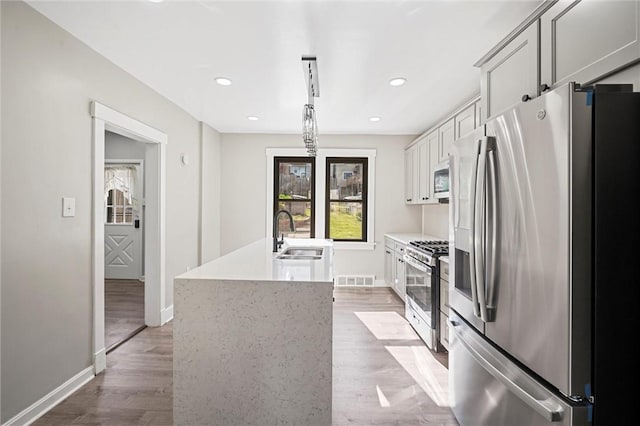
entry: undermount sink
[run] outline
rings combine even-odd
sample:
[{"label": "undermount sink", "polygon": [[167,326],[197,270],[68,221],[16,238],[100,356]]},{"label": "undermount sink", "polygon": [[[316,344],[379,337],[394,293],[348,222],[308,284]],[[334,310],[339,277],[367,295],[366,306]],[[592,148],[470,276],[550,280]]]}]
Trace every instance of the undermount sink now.
[{"label": "undermount sink", "polygon": [[280,259],[301,260],[314,260],[321,259],[323,254],[323,248],[316,248],[290,247],[285,249],[282,253],[278,254],[276,258]]}]

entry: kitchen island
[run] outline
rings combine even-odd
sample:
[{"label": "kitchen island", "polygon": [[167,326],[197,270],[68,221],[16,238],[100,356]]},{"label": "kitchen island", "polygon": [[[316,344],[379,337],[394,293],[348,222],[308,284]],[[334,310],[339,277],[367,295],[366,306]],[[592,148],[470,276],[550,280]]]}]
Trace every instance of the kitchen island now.
[{"label": "kitchen island", "polygon": [[212,424],[237,425],[306,424],[331,425],[332,377],[333,246],[331,240],[313,239],[287,239],[279,253],[305,247],[321,248],[322,254],[309,259],[301,259],[296,256],[281,260],[272,250],[272,239],[265,238],[176,277],[174,291],[174,425]]}]

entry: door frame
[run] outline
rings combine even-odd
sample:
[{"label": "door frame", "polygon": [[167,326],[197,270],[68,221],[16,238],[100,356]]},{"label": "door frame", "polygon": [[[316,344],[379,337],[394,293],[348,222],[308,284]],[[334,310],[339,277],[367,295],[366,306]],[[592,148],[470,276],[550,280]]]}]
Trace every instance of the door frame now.
[{"label": "door frame", "polygon": [[[146,226],[146,220],[144,220],[144,214],[146,199],[145,201],[144,189],[141,193],[140,217],[142,220],[142,226],[141,230],[142,234],[140,241],[140,245],[141,267],[137,276],[136,279],[143,282],[144,280],[144,245],[145,243],[144,238],[146,234],[144,227]],[[143,189],[146,182],[146,178],[144,166],[144,160],[140,159],[119,159],[105,158],[103,168],[107,165],[136,165],[140,167]],[[108,226],[106,223],[105,228]]]},{"label": "door frame", "polygon": [[93,309],[93,362],[95,375],[106,369],[104,288],[104,190],[105,134],[107,130],[137,141],[148,144],[146,158],[145,182],[152,182],[152,185],[146,185],[145,202],[145,276],[145,325],[150,326],[160,326],[170,319],[165,304],[165,200],[166,178],[166,147],[168,140],[167,134],[95,101],[90,104],[93,127],[92,137],[93,149],[93,188],[92,265]]}]

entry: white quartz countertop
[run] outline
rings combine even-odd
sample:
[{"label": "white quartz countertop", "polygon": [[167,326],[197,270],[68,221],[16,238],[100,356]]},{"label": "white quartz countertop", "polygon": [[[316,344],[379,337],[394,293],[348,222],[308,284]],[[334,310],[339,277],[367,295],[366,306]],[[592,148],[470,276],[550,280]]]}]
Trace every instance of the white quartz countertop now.
[{"label": "white quartz countertop", "polygon": [[429,235],[418,233],[386,233],[385,236],[399,242],[404,244],[408,244],[412,241],[429,240],[441,240],[443,239]]},{"label": "white quartz countertop", "polygon": [[449,257],[447,256],[440,256],[438,259],[442,262],[449,263]]},{"label": "white quartz countertop", "polygon": [[285,243],[279,252],[285,251],[287,247],[324,247],[324,252],[322,258],[317,260],[308,260],[276,259],[277,253],[272,252],[273,242],[272,238],[264,238],[241,248],[176,277],[176,279],[187,279],[255,281],[290,281],[313,282],[333,282],[333,241],[326,239],[296,239],[284,238]]}]

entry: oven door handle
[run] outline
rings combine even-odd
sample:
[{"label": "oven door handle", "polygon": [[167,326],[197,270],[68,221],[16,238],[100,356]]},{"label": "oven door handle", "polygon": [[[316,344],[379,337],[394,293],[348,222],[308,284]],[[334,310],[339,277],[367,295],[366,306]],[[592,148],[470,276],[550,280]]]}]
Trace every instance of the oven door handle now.
[{"label": "oven door handle", "polygon": [[406,254],[405,253],[403,257],[405,264],[409,265],[414,268],[429,275],[431,275],[432,272],[430,267],[423,265],[420,263],[416,261],[414,261],[412,257]]}]

